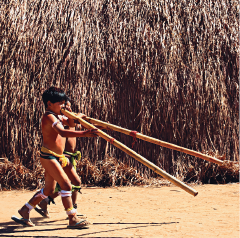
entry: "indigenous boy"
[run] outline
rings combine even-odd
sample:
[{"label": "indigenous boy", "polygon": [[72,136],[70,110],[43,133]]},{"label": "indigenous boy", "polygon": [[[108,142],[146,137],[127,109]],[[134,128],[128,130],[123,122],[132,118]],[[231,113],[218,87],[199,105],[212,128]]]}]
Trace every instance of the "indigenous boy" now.
[{"label": "indigenous boy", "polygon": [[82,220],[77,217],[77,210],[73,206],[71,197],[72,193],[71,190],[72,188],[70,180],[73,182],[75,179],[73,175],[74,171],[72,166],[71,173],[66,168],[70,164],[68,159],[63,154],[66,142],[66,137],[87,137],[95,136],[97,129],[82,131],[73,131],[64,129],[64,124],[74,127],[75,124],[73,120],[63,118],[59,119],[59,115],[61,115],[61,109],[63,108],[67,98],[66,94],[60,89],[53,87],[51,87],[43,93],[42,97],[46,108],[46,111],[42,118],[42,125],[43,145],[41,149],[41,153],[40,160],[42,165],[45,170],[45,187],[39,191],[18,211],[22,218],[22,220],[14,216],[11,218],[15,221],[26,226],[35,226],[30,220],[30,211],[39,203],[53,193],[57,183],[57,181],[61,188],[62,203],[69,218],[69,224],[68,228],[81,228],[87,226],[88,224],[87,220]]},{"label": "indigenous boy", "polygon": [[[74,176],[74,181],[70,181],[72,182],[72,200],[73,206],[76,210],[77,208],[77,196],[79,191],[80,193],[81,185],[81,180],[77,174],[76,171],[76,159],[79,160],[81,156],[81,155],[80,151],[76,151],[76,137],[68,137],[70,138],[66,138],[65,151],[63,152],[66,157],[70,159],[72,166],[70,164],[64,168],[64,170],[68,169],[71,174],[72,172],[72,176]],[[50,217],[47,207],[51,202],[55,204],[54,199],[60,195],[61,188],[60,187],[58,183],[57,185],[54,192],[54,193],[47,198],[41,201],[38,205],[41,208],[35,207],[36,211],[40,214],[45,217]],[[72,112],[70,99],[68,98],[65,104],[66,109],[71,112]],[[65,129],[73,130],[78,129],[76,130],[81,130],[81,126],[80,124],[75,127],[70,127],[67,125],[64,126]],[[84,116],[84,114],[79,113],[78,116]],[[73,172],[72,167],[74,167],[74,171]]]}]

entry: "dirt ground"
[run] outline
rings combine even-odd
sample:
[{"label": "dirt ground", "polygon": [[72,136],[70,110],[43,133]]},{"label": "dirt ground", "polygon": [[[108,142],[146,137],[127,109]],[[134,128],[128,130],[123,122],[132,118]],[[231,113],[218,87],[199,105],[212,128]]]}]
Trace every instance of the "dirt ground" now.
[{"label": "dirt ground", "polygon": [[223,185],[191,185],[200,193],[195,197],[175,186],[149,187],[128,187],[102,188],[83,188],[82,193],[78,198],[78,212],[86,215],[91,223],[88,229],[74,230],[67,229],[68,222],[61,201],[60,197],[56,198],[56,205],[48,206],[52,218],[42,218],[34,209],[31,213],[31,221],[37,225],[34,227],[23,227],[10,219],[12,215],[19,216],[17,211],[34,193],[34,191],[18,190],[0,192],[0,237],[110,237],[151,237],[204,238],[239,238],[239,183]]}]

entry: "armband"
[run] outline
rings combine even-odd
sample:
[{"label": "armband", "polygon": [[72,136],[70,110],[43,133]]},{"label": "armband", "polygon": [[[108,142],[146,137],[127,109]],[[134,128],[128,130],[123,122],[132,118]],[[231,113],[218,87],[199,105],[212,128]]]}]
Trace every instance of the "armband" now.
[{"label": "armband", "polygon": [[61,122],[58,120],[56,121],[52,124],[52,128],[53,127],[57,124]]}]

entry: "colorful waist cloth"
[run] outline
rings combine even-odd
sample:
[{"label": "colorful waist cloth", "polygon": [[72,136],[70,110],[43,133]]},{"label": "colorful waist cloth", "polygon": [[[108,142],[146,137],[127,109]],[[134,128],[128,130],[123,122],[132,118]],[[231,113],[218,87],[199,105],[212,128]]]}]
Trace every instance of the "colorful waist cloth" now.
[{"label": "colorful waist cloth", "polygon": [[64,167],[68,164],[68,160],[65,156],[64,154],[60,155],[50,150],[45,147],[42,147],[41,150],[41,152],[40,156],[44,159],[57,159],[61,165],[63,167]]},{"label": "colorful waist cloth", "polygon": [[[70,158],[70,162],[71,162],[75,170],[76,170],[76,166],[77,164],[75,159],[80,160],[81,158],[81,153],[80,151],[76,151],[75,153],[73,153],[67,151],[62,152],[67,155],[71,156]],[[76,190],[80,192],[81,194],[80,188],[81,190],[81,186],[78,186],[72,185],[72,190],[71,190],[72,192]],[[55,192],[60,192],[61,190],[61,188],[59,184],[57,183],[56,185]]]},{"label": "colorful waist cloth", "polygon": [[73,157],[79,161],[81,158],[81,152],[79,151],[74,152],[76,153],[67,152],[69,151],[64,151],[63,153],[71,156],[72,157]]},{"label": "colorful waist cloth", "polygon": [[80,151],[76,151],[75,153],[73,153],[67,151],[62,152],[67,155],[68,155],[72,156],[70,157],[70,161],[72,164],[75,170],[76,170],[76,164],[77,166],[76,160],[78,160],[78,162],[81,158],[81,152]]}]

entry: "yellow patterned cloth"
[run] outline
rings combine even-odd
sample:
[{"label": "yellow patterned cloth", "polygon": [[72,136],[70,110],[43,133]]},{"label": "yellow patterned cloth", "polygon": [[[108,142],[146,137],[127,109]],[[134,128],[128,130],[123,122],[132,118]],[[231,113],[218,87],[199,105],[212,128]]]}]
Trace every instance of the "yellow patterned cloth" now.
[{"label": "yellow patterned cloth", "polygon": [[54,152],[50,150],[45,147],[42,147],[41,150],[41,154],[49,154],[54,156],[57,157],[62,167],[65,167],[68,163],[68,158],[66,158],[64,154],[61,155]]}]

